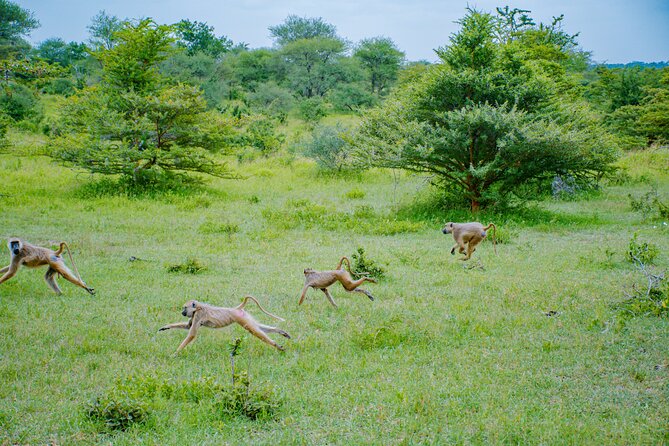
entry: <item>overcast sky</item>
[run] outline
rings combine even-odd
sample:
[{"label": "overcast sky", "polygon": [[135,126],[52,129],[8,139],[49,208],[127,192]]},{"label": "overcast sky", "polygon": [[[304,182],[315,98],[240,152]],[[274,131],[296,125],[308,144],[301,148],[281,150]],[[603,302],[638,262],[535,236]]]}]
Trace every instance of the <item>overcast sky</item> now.
[{"label": "overcast sky", "polygon": [[102,10],[121,18],[151,17],[158,23],[171,24],[183,19],[204,22],[214,27],[216,35],[224,35],[236,42],[246,42],[252,48],[272,46],[268,27],[282,23],[291,14],[306,17],[319,17],[336,26],[339,35],[354,43],[364,38],[380,36],[390,37],[411,61],[424,59],[432,61],[436,60],[434,49],[446,44],[450,35],[459,29],[454,22],[463,16],[467,5],[486,11],[494,11],[495,7],[504,5],[531,10],[535,21],[550,22],[552,16],[565,15],[565,29],[570,33],[581,32],[578,40],[582,48],[592,52],[594,61],[613,63],[664,61],[669,60],[669,0],[520,0],[507,2],[490,0],[216,0],[13,0],[22,7],[33,12],[42,25],[29,38],[34,44],[51,37],[59,37],[67,41],[85,41],[88,37],[87,29],[92,17]]}]

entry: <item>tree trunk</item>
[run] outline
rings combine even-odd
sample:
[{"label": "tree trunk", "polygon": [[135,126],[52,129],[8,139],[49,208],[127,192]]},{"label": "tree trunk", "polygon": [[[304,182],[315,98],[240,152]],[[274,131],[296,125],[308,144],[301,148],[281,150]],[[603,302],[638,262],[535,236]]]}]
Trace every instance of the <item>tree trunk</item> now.
[{"label": "tree trunk", "polygon": [[472,213],[478,213],[480,209],[480,203],[476,197],[476,199],[472,198],[474,199],[471,199],[471,209]]}]

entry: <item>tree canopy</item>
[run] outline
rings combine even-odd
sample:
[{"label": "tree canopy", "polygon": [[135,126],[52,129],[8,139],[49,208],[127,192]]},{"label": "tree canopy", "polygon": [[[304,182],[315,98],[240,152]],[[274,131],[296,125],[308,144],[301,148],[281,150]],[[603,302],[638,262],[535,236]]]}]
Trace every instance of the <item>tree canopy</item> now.
[{"label": "tree canopy", "polygon": [[22,8],[17,4],[7,0],[0,0],[0,59],[4,59],[21,54],[26,53],[30,48],[30,44],[23,39],[33,30],[39,27],[39,21],[36,19],[31,11]]},{"label": "tree canopy", "polygon": [[225,135],[228,128],[222,118],[208,113],[201,91],[196,87],[180,84],[169,84],[159,73],[158,64],[165,59],[173,47],[172,28],[146,19],[137,22],[124,22],[120,30],[114,33],[114,46],[108,50],[102,47],[94,53],[103,65],[103,77],[100,85],[86,88],[71,98],[66,105],[63,120],[62,136],[52,141],[56,157],[66,164],[80,167],[96,173],[121,174],[136,184],[150,184],[158,178],[170,173],[199,172],[221,177],[235,177],[224,164],[214,161],[208,152],[226,150]]},{"label": "tree canopy", "polygon": [[[442,62],[432,67],[388,100],[383,107],[367,115],[360,129],[356,143],[358,155],[372,165],[430,173],[447,190],[467,199],[473,211],[509,196],[525,184],[552,178],[556,175],[571,176],[583,180],[600,176],[614,158],[614,149],[585,105],[574,98],[573,88],[552,53],[563,51],[558,42],[542,39],[523,39],[521,35],[505,42],[499,39],[499,18],[470,9],[460,22],[461,30],[452,36],[449,45],[437,51]],[[540,26],[517,32],[546,33],[546,28]],[[549,53],[537,50],[538,44],[551,48]]]}]

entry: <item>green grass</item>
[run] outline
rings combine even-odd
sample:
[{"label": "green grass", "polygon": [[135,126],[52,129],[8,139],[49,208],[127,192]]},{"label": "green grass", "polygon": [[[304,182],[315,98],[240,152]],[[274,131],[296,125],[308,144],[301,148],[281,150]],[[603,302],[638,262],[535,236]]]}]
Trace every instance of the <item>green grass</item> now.
[{"label": "green grass", "polygon": [[[18,235],[38,245],[66,239],[84,280],[98,291],[96,298],[61,279],[62,297],[51,293],[42,279],[43,271],[24,270],[0,287],[0,444],[380,444],[660,444],[669,442],[669,320],[661,318],[622,319],[612,306],[624,299],[623,291],[641,279],[624,257],[633,233],[658,245],[657,266],[669,265],[669,232],[660,220],[645,220],[630,209],[627,193],[644,193],[649,187],[645,181],[607,188],[590,200],[542,202],[514,214],[483,216],[497,222],[506,236],[495,257],[490,243],[482,243],[472,259],[484,268],[463,269],[463,264],[448,253],[453,241],[440,232],[442,221],[472,218],[461,211],[445,210],[415,217],[413,197],[426,186],[420,177],[373,171],[358,176],[332,177],[320,175],[313,163],[298,159],[288,164],[274,157],[239,166],[243,172],[263,172],[242,181],[216,180],[190,194],[169,193],[150,198],[87,193],[94,178],[56,166],[35,154],[40,142],[33,138],[16,154],[0,156],[0,236]],[[283,354],[251,337],[240,327],[206,330],[176,358],[170,357],[185,335],[184,331],[156,332],[161,325],[182,320],[180,308],[189,298],[224,306],[236,305],[246,293],[257,296],[266,309],[287,319],[278,325],[293,335],[291,341],[273,336],[287,348]],[[269,386],[280,405],[274,418],[254,421],[244,417],[221,417],[209,392],[198,398],[153,396],[126,387],[136,381],[177,388],[200,382],[230,383],[228,345],[235,336],[244,340],[236,365],[259,390]],[[342,255],[351,256],[358,247],[387,271],[380,283],[366,285],[378,300],[332,288],[339,309],[332,308],[321,293],[310,290],[303,306],[297,306],[304,268],[330,269]],[[124,431],[104,431],[84,415],[92,400],[123,390],[150,411],[149,420]],[[651,175],[660,195],[669,196],[668,172],[638,166],[643,156],[635,154],[633,175]],[[193,258],[208,268],[196,274],[170,274],[165,266],[183,263]],[[249,309],[261,322],[275,323],[250,305]]]}]

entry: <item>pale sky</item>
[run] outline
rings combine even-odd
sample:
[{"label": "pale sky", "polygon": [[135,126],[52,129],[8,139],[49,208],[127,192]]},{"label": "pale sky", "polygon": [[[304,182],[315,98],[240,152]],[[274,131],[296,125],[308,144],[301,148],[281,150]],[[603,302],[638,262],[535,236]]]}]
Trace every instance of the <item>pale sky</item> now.
[{"label": "pale sky", "polygon": [[290,14],[305,17],[321,17],[327,22],[335,25],[340,36],[354,43],[364,38],[383,36],[391,38],[410,61],[421,60],[436,61],[434,49],[447,44],[449,36],[459,28],[454,22],[463,16],[468,5],[484,11],[494,11],[496,6],[508,6],[531,10],[535,21],[550,22],[552,16],[565,15],[565,30],[570,33],[580,32],[578,42],[583,50],[592,51],[595,62],[624,63],[637,60],[648,62],[669,60],[669,0],[507,0],[360,0],[113,0],[11,0],[32,12],[42,25],[30,35],[30,40],[33,44],[52,37],[59,37],[67,41],[85,41],[88,37],[87,27],[93,18],[101,9],[120,18],[150,17],[160,24],[171,24],[183,19],[204,22],[214,27],[216,35],[224,35],[236,42],[247,42],[251,48],[271,47],[268,27],[280,24]]}]

